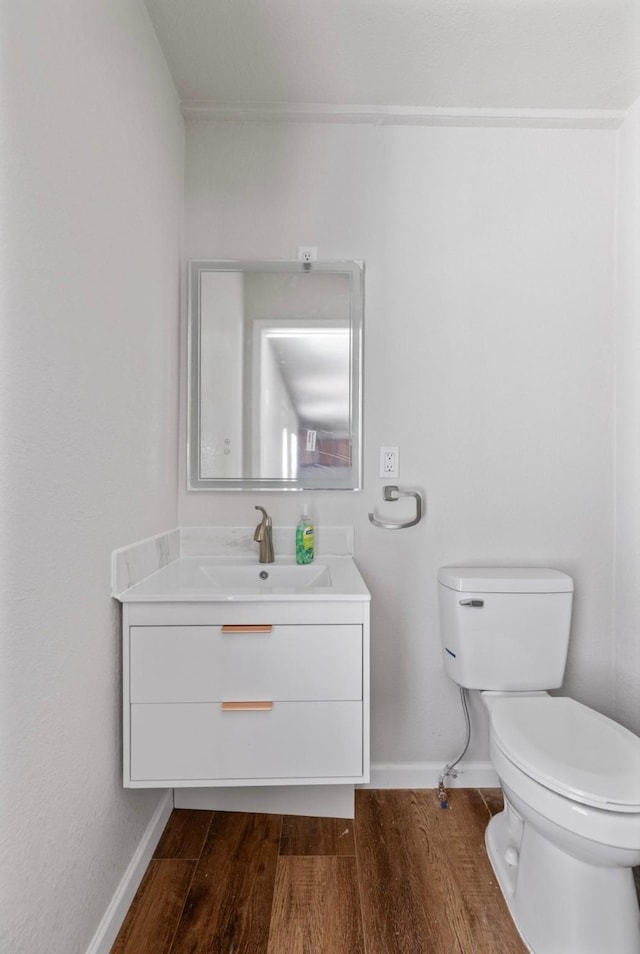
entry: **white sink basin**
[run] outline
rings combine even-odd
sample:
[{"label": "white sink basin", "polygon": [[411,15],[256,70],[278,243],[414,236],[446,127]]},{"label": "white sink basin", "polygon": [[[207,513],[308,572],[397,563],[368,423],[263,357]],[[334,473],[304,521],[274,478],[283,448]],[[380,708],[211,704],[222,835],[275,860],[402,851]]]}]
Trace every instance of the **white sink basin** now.
[{"label": "white sink basin", "polygon": [[331,577],[328,567],[323,564],[298,565],[294,564],[251,564],[206,565],[201,568],[209,582],[223,590],[230,592],[269,592],[275,589],[290,592],[301,592],[310,588],[331,587]]},{"label": "white sink basin", "polygon": [[210,602],[233,601],[239,602],[369,600],[369,593],[352,558],[348,556],[323,556],[321,560],[308,565],[297,565],[292,557],[276,557],[274,564],[259,564],[255,556],[182,556],[118,596],[124,602]]}]

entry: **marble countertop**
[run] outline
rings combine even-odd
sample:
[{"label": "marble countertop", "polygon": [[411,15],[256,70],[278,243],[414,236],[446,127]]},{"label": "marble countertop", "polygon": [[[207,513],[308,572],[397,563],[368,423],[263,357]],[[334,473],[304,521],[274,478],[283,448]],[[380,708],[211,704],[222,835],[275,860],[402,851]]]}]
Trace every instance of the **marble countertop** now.
[{"label": "marble countertop", "polygon": [[[275,585],[271,579],[260,580],[259,573],[275,569],[274,578],[280,574],[279,568],[283,568],[285,577],[295,579],[296,571],[295,559],[287,557],[277,557],[273,564],[260,564],[254,555],[250,557],[181,556],[137,583],[113,595],[121,602],[179,602],[262,601],[369,601],[370,594],[353,559],[349,556],[318,556],[310,566],[318,570],[318,585],[307,583],[309,567],[300,567],[302,581],[301,585]],[[231,584],[216,580],[216,569],[240,568],[239,578],[245,574],[247,579]],[[281,584],[283,580],[277,579],[275,584]]]}]

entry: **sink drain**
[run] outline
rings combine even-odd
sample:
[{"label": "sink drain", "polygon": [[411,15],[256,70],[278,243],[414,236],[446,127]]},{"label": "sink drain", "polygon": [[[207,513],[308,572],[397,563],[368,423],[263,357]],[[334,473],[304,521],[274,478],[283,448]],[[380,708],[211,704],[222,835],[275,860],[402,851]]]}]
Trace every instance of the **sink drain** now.
[{"label": "sink drain", "polygon": [[259,578],[264,581],[268,579],[269,578],[269,574],[268,572],[263,570],[259,574]]}]

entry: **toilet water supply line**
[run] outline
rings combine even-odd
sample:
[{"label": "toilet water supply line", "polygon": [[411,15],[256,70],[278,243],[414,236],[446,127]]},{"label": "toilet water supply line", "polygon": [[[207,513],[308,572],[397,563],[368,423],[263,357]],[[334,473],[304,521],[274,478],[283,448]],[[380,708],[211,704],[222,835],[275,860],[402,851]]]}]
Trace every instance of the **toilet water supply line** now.
[{"label": "toilet water supply line", "polygon": [[465,688],[460,686],[460,694],[466,725],[466,737],[464,747],[462,751],[455,761],[448,763],[444,768],[439,778],[438,785],[438,796],[441,809],[447,809],[449,806],[445,780],[449,777],[453,779],[457,778],[460,773],[455,770],[455,766],[459,763],[466,753],[470,743],[471,727]]}]

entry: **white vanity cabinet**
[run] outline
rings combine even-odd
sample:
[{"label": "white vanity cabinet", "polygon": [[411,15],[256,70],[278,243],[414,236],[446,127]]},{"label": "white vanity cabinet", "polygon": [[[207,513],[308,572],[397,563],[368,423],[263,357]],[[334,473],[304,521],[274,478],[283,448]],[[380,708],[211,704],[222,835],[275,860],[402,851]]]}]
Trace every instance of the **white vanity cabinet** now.
[{"label": "white vanity cabinet", "polygon": [[354,784],[369,779],[369,601],[363,600],[273,601],[221,602],[126,602],[123,607],[124,785],[131,788]]}]

